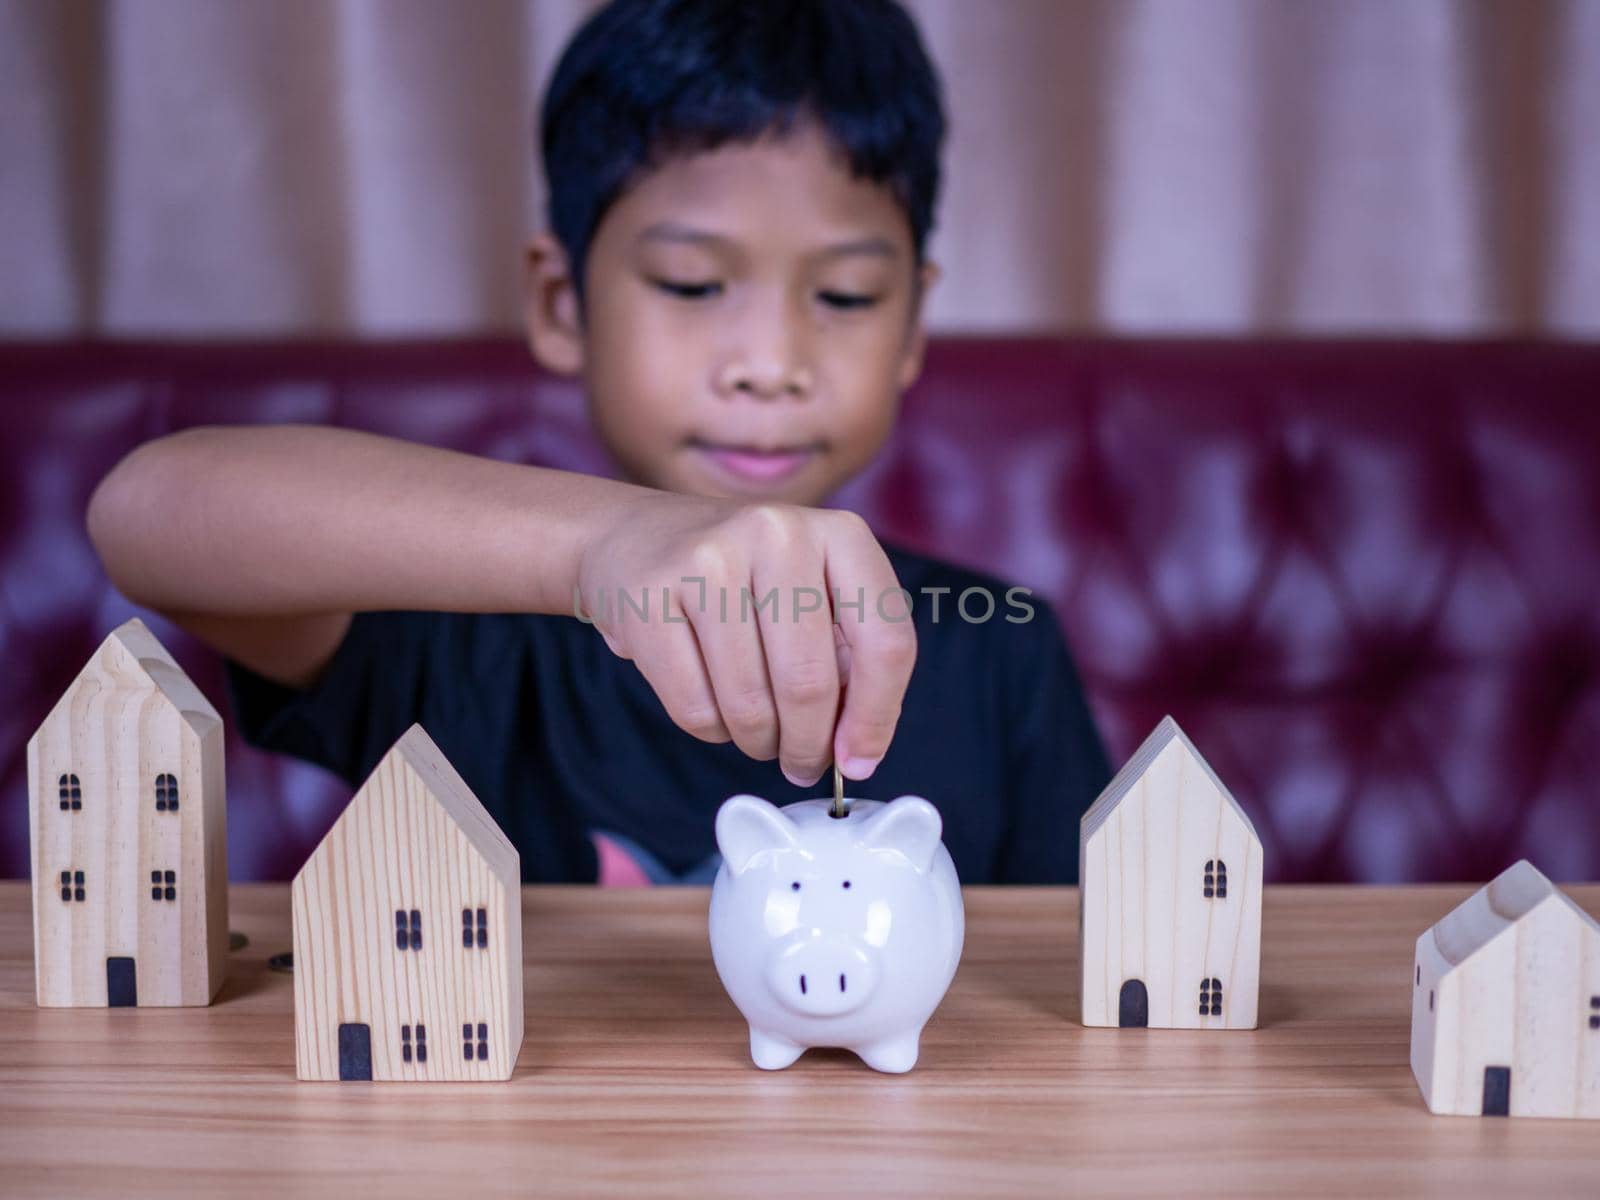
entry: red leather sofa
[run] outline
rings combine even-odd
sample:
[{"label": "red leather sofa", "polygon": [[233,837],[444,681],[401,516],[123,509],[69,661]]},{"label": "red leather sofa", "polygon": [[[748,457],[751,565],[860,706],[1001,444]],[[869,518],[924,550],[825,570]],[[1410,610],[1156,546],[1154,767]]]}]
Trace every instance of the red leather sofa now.
[{"label": "red leather sofa", "polygon": [[[1600,347],[1546,343],[1064,341],[938,341],[890,448],[838,501],[862,511],[882,534],[1025,582],[1054,603],[1073,646],[1111,754],[1120,760],[1167,711],[1177,717],[1256,821],[1273,880],[1482,880],[1523,855],[1560,880],[1600,877]],[[136,443],[188,425],[224,422],[328,421],[507,459],[605,471],[574,385],[539,374],[517,343],[331,345],[14,345],[0,348],[0,645],[8,679],[0,719],[0,873],[27,874],[26,739],[103,635],[135,610],[108,585],[83,532],[82,513],[93,484]],[[231,735],[228,746],[231,872],[236,879],[286,879],[337,815],[349,789],[316,769],[257,753]],[[226,715],[218,663],[168,624],[152,625]]]}]

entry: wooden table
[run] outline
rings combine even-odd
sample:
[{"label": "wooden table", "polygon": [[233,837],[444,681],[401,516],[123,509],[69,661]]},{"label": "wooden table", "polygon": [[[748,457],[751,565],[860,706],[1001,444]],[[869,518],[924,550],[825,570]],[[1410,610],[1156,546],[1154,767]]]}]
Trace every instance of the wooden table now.
[{"label": "wooden table", "polygon": [[[231,926],[249,937],[211,1009],[41,1010],[34,1008],[28,885],[0,882],[0,1196],[338,1195],[344,1197],[555,1195],[819,1197],[918,1195],[1362,1196],[1600,1196],[1600,1122],[1431,1117],[1408,1068],[1409,989],[1414,938],[1471,889],[1269,887],[1265,906],[1262,1029],[1235,1033],[1087,1030],[1076,1023],[1074,889],[968,889],[966,954],[949,996],[926,1030],[920,1065],[906,1077],[875,1074],[844,1051],[810,1051],[790,1070],[766,1074],[749,1063],[745,1027],[715,978],[706,938],[705,889],[612,890],[539,886],[525,889],[526,1039],[510,1084],[300,1084],[294,1077],[292,980],[266,963],[290,944],[287,886],[235,886]],[[1600,886],[1571,889],[1590,912],[1600,907]]]}]

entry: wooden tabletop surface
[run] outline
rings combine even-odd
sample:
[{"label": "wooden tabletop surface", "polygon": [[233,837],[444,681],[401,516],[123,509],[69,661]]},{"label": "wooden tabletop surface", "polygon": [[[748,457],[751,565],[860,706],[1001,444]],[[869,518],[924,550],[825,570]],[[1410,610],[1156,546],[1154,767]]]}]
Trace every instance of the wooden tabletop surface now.
[{"label": "wooden tabletop surface", "polygon": [[[585,886],[525,889],[526,1038],[509,1084],[305,1084],[295,1081],[291,978],[266,964],[290,944],[287,885],[235,886],[231,925],[246,936],[217,1002],[208,1009],[39,1010],[33,1003],[30,902],[25,882],[0,882],[0,1196],[336,1195],[347,1197],[562,1195],[790,1197],[1079,1195],[1182,1196],[1600,1196],[1600,1122],[1431,1117],[1408,1070],[1409,991],[1414,938],[1472,889],[1279,887],[1266,890],[1260,1029],[1246,1032],[1086,1030],[1076,1022],[1075,889],[968,888],[966,953],[950,993],[926,1030],[919,1066],[907,1076],[877,1075],[844,1051],[811,1051],[786,1072],[764,1073],[750,1064],[745,1027],[715,977],[706,937],[706,889],[601,890]],[[1600,886],[1569,889],[1589,912],[1600,910]]]}]

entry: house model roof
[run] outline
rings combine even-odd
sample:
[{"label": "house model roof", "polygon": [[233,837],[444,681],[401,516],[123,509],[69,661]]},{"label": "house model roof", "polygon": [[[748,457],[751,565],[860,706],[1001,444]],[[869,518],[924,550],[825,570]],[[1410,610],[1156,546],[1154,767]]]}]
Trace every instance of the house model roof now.
[{"label": "house model roof", "polygon": [[1431,930],[1438,951],[1451,967],[1457,966],[1511,929],[1536,909],[1545,904],[1562,905],[1600,936],[1600,925],[1527,860],[1522,860],[1507,869],[1440,920]]},{"label": "house model roof", "polygon": [[141,619],[132,618],[110,633],[46,717],[46,724],[69,706],[80,688],[104,674],[126,676],[137,672],[146,677],[198,736],[221,723],[221,716]]},{"label": "house model roof", "polygon": [[[413,724],[396,742],[374,769],[373,776],[390,769],[398,769],[410,775],[431,801],[439,806],[500,881],[510,887],[520,887],[520,860],[515,848],[437,745],[420,724]],[[335,836],[347,822],[367,820],[365,812],[375,795],[368,778],[307,862],[308,866],[338,840]],[[416,794],[408,787],[407,794]]]},{"label": "house model roof", "polygon": [[1125,764],[1083,816],[1081,823],[1081,834],[1086,839],[1091,836],[1144,776],[1160,755],[1176,742],[1181,752],[1208,777],[1233,812],[1249,831],[1252,838],[1259,839],[1249,818],[1217,775],[1172,717],[1168,714],[1157,726]]}]

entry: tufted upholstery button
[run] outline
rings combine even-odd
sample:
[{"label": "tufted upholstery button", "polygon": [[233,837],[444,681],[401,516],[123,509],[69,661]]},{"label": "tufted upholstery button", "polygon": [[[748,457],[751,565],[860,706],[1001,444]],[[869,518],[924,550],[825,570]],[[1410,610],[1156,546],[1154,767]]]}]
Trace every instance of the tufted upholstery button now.
[{"label": "tufted upholstery button", "polygon": [[[1524,855],[1558,879],[1600,878],[1600,807],[1594,785],[1600,728],[1600,348],[1559,344],[1074,342],[936,341],[888,450],[834,500],[862,512],[885,535],[1033,586],[1060,614],[1113,757],[1125,756],[1167,711],[1181,721],[1256,821],[1276,880],[1484,879]],[[82,530],[92,486],[137,443],[197,423],[308,421],[372,430],[501,458],[606,473],[610,464],[589,430],[577,387],[539,374],[516,342],[431,345],[0,347],[0,643],[11,683],[0,717],[0,872],[27,873],[26,740],[107,630],[135,611],[108,586]],[[229,731],[230,867],[236,879],[289,878],[348,799],[349,787],[318,769],[254,752]],[[144,615],[219,708],[223,678],[216,659],[172,626]]]}]

